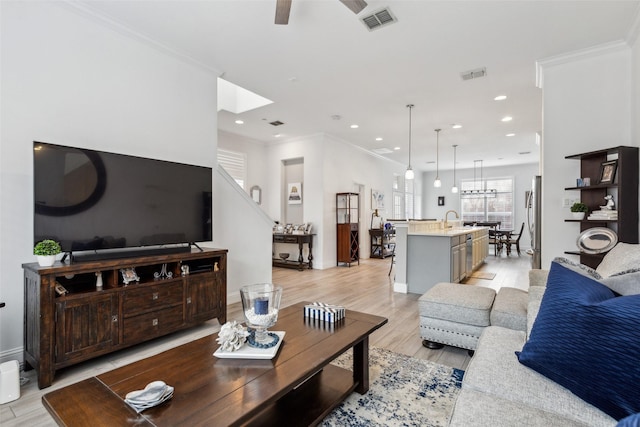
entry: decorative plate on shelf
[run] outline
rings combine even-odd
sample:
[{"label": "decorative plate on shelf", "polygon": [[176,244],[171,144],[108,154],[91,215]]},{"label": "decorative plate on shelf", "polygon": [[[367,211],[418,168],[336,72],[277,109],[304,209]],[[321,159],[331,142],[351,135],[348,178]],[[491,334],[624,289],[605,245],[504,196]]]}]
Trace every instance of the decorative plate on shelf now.
[{"label": "decorative plate on shelf", "polygon": [[609,251],[616,245],[618,238],[617,234],[611,229],[603,227],[593,227],[595,228],[590,228],[582,232],[577,239],[577,247],[583,252],[590,254],[596,254]]}]

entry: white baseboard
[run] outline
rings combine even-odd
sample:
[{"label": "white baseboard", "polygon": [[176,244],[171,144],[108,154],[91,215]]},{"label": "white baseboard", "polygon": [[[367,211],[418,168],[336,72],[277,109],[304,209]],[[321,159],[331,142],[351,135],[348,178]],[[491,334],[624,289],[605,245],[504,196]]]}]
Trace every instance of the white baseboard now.
[{"label": "white baseboard", "polygon": [[24,349],[23,346],[1,352],[0,353],[0,363],[2,363],[13,360],[18,360],[22,369],[23,369],[24,361],[23,356],[24,358]]},{"label": "white baseboard", "polygon": [[393,287],[394,292],[403,293],[405,294],[408,293],[408,285],[404,283],[402,283],[394,282],[394,289]]}]

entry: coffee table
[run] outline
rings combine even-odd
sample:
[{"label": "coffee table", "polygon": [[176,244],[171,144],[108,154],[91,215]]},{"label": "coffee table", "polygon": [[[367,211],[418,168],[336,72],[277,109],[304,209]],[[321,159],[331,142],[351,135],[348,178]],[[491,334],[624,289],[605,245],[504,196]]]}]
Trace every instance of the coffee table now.
[{"label": "coffee table", "polygon": [[[42,399],[44,405],[59,425],[70,426],[156,426],[201,425],[211,426],[316,425],[353,391],[363,394],[369,389],[368,336],[387,322],[387,318],[349,310],[344,319],[334,324],[327,324],[303,317],[303,306],[308,303],[302,302],[281,310],[277,324],[271,329],[286,331],[283,343],[275,357],[271,360],[219,359],[212,355],[218,346],[215,340],[217,333],[83,381],[45,394]],[[138,414],[123,400],[128,392],[141,389],[154,380],[162,380],[175,388],[173,398],[162,404]],[[353,372],[328,364],[350,348],[354,348]]]}]

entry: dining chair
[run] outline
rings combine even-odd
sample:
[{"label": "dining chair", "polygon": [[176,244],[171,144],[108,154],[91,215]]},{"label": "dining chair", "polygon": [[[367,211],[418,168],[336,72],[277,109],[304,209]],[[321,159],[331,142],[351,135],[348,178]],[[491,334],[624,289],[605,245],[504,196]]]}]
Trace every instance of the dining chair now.
[{"label": "dining chair", "polygon": [[503,243],[495,228],[491,227],[488,232],[489,236],[489,244],[494,246],[494,256],[498,256],[502,249],[502,245]]},{"label": "dining chair", "polygon": [[524,221],[521,226],[520,232],[518,234],[514,234],[512,233],[505,243],[507,247],[507,253],[510,254],[512,245],[516,245],[515,246],[518,256],[520,256],[520,252],[521,254],[519,243],[523,233],[524,229]]}]

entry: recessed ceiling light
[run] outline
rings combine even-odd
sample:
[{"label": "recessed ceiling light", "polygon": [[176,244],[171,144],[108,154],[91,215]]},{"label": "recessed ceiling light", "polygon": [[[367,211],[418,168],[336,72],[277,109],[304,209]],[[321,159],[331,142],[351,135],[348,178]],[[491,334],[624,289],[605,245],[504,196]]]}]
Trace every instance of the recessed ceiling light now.
[{"label": "recessed ceiling light", "polygon": [[395,151],[400,150],[400,147],[396,147],[398,146],[394,147],[394,150],[397,150]]},{"label": "recessed ceiling light", "polygon": [[453,124],[450,126],[454,129],[457,129],[462,128],[462,125],[460,124]]},{"label": "recessed ceiling light", "polygon": [[244,124],[244,121],[242,120],[236,120],[235,123],[238,124]]},{"label": "recessed ceiling light", "polygon": [[359,128],[359,125],[355,124],[353,124],[349,126],[353,129],[355,129]]},{"label": "recessed ceiling light", "polygon": [[501,121],[504,122],[508,122],[512,120],[512,117],[510,116],[506,116],[502,118]]},{"label": "recessed ceiling light", "polygon": [[494,98],[495,101],[501,101],[506,99],[508,97],[505,95],[499,95]]},{"label": "recessed ceiling light", "polygon": [[282,136],[282,134],[278,133],[272,135],[277,138],[278,138]]},{"label": "recessed ceiling light", "polygon": [[392,153],[392,150],[391,150],[387,148],[383,147],[384,148],[378,148],[371,151],[375,152],[377,154],[387,154]]},{"label": "recessed ceiling light", "polygon": [[522,151],[524,152],[519,152],[520,155],[526,155],[532,153],[529,151]]},{"label": "recessed ceiling light", "polygon": [[508,137],[516,136],[515,135],[515,133],[509,133],[505,135]]},{"label": "recessed ceiling light", "polygon": [[375,140],[377,141],[381,141],[384,139],[381,137],[376,137]]}]

